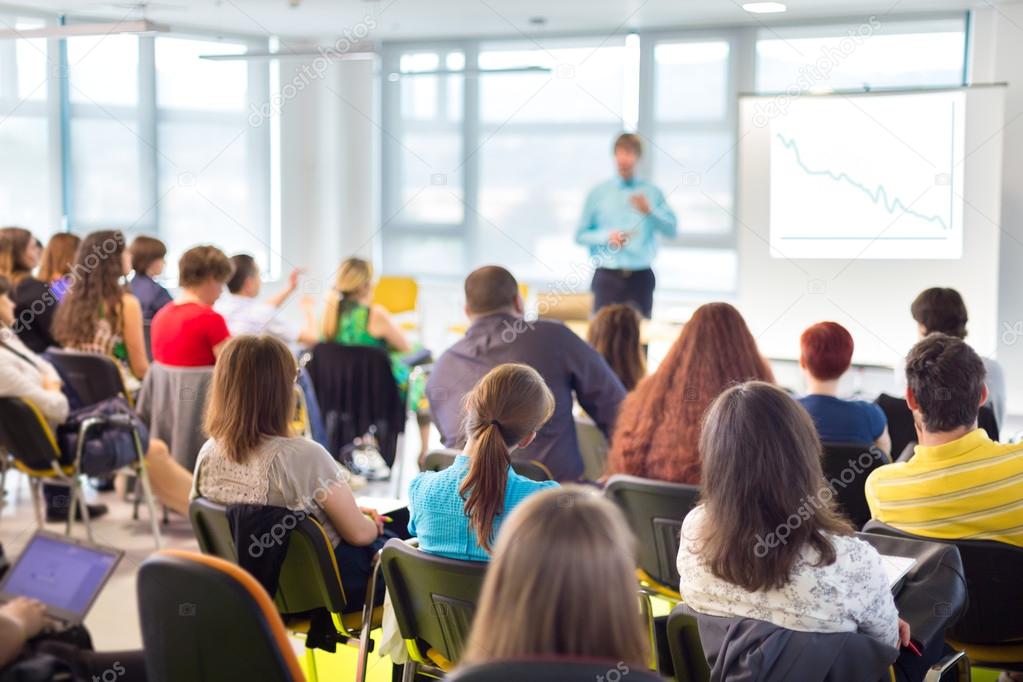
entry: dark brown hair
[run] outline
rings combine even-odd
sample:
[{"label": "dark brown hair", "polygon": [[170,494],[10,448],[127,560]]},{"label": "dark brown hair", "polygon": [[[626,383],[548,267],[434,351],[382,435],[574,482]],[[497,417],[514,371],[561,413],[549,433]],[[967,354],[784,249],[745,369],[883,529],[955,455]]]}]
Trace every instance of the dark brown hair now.
[{"label": "dark brown hair", "polygon": [[911,305],[911,312],[914,320],[924,328],[926,334],[937,332],[960,338],[965,338],[968,319],[967,309],[961,295],[955,289],[934,287],[925,290],[918,295]]},{"label": "dark brown hair", "polygon": [[167,253],[166,245],[159,239],[143,235],[134,238],[129,248],[131,256],[132,269],[139,274],[145,274],[147,269],[156,261],[165,258]]},{"label": "dark brown hair", "polygon": [[497,311],[513,306],[519,293],[518,285],[512,274],[504,268],[499,266],[485,266],[473,271],[466,279],[464,285],[466,305],[469,311],[474,314],[483,314]]},{"label": "dark brown hair", "polygon": [[458,491],[465,501],[464,510],[482,548],[489,553],[493,538],[496,520],[504,507],[511,448],[538,430],[554,413],[554,397],[537,370],[522,364],[502,364],[489,371],[465,398],[466,453],[470,456],[470,468]]},{"label": "dark brown hair", "polygon": [[[806,410],[779,388],[765,382],[748,382],[725,390],[710,407],[700,437],[700,450],[703,456],[701,494],[705,516],[699,541],[701,555],[714,576],[750,591],[780,588],[789,583],[792,569],[807,544],[818,554],[818,567],[833,564],[837,556],[829,534],[850,535],[853,528],[835,510],[832,491],[822,475],[820,442],[813,422]],[[798,520],[793,529],[792,516]]]},{"label": "dark brown hair", "polygon": [[25,277],[31,274],[31,268],[23,260],[24,253],[35,238],[30,231],[23,228],[13,226],[0,228],[0,273],[8,277],[15,286]]},{"label": "dark brown hair", "polygon": [[624,385],[627,391],[633,390],[646,373],[646,364],[640,337],[640,316],[634,308],[625,304],[615,304],[603,307],[590,321],[587,333],[588,342],[605,360]]},{"label": "dark brown hair", "polygon": [[210,437],[215,439],[227,457],[237,462],[243,462],[266,438],[291,435],[290,418],[294,409],[294,384],[297,372],[297,364],[293,355],[283,342],[270,335],[242,335],[231,338],[225,345],[215,365],[211,387],[205,410],[204,428]]},{"label": "dark brown hair", "polygon": [[938,433],[974,425],[977,421],[980,403],[986,376],[986,371],[982,360],[976,352],[960,338],[940,333],[932,333],[916,344],[911,350],[906,359],[907,386],[915,398],[925,427],[929,432]]},{"label": "dark brown hair", "polygon": [[640,136],[634,133],[621,133],[616,139],[613,148],[616,152],[618,148],[624,148],[633,152],[638,157],[642,156],[642,144]]},{"label": "dark brown hair", "polygon": [[638,608],[635,572],[635,541],[619,510],[612,503],[588,490],[575,485],[534,493],[514,509],[502,529],[488,569],[462,663],[467,664],[535,658],[563,657],[617,661],[639,669],[648,665],[649,639]]},{"label": "dark brown hair", "polygon": [[233,267],[233,273],[227,283],[228,290],[233,294],[237,294],[241,289],[247,279],[257,274],[258,270],[254,259],[251,255],[245,254],[238,254],[231,257],[230,261]]},{"label": "dark brown hair", "polygon": [[39,271],[39,280],[45,283],[49,283],[68,275],[71,270],[81,240],[78,236],[71,233],[59,233],[51,236],[43,251]]},{"label": "dark brown hair", "polygon": [[92,343],[96,340],[96,324],[101,315],[108,322],[113,333],[119,333],[121,328],[122,300],[125,290],[122,281],[124,275],[122,257],[125,247],[124,233],[114,230],[92,232],[84,238],[77,251],[70,275],[73,279],[58,307],[54,316],[52,331],[54,338],[63,346],[73,348]]},{"label": "dark brown hair", "polygon": [[10,281],[6,276],[0,275],[0,296],[6,295],[11,293],[12,289],[12,285]]},{"label": "dark brown hair", "polygon": [[227,281],[231,277],[233,270],[231,262],[221,250],[213,246],[207,245],[192,247],[182,255],[179,261],[179,284],[183,287],[192,287],[199,286],[211,278],[222,283]]},{"label": "dark brown hair", "polygon": [[755,379],[774,382],[773,372],[758,350],[756,342],[739,312],[727,303],[717,302],[703,305],[696,310],[656,371],[644,379],[623,401],[613,434],[608,462],[608,473],[625,473],[642,477],[691,484],[699,484],[700,470],[698,443],[701,421],[708,406],[725,389],[734,383]]}]

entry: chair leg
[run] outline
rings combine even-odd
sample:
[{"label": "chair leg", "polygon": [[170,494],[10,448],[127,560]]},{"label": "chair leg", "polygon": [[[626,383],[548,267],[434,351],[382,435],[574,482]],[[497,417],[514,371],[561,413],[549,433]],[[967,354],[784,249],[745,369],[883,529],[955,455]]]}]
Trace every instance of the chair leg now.
[{"label": "chair leg", "polygon": [[[85,498],[84,493],[81,489],[81,485],[79,477],[76,473],[72,480],[72,486],[76,493],[71,497],[80,499],[80,506],[88,540],[92,542],[94,541],[88,507]],[[69,527],[76,511],[74,505],[69,511]]]},{"label": "chair leg", "polygon": [[306,677],[309,682],[318,682],[318,675],[315,656],[315,649],[307,647],[305,656],[306,662]]},{"label": "chair leg", "polygon": [[372,615],[374,610],[376,589],[380,568],[381,551],[377,552],[373,558],[371,576],[367,589],[363,610],[363,615],[359,641],[359,647],[355,682],[365,682],[367,673],[369,655],[371,643]]},{"label": "chair leg", "polygon": [[147,505],[154,542],[157,550],[161,549],[161,539],[159,527],[159,520],[148,474],[143,463],[140,468],[138,476],[141,484],[143,494]]},{"label": "chair leg", "polygon": [[404,664],[402,682],[414,682],[418,671],[418,664],[410,659]]},{"label": "chair leg", "polygon": [[65,534],[70,536],[78,502],[78,492],[77,479],[73,479],[69,485],[69,503],[66,524]]},{"label": "chair leg", "polygon": [[652,599],[649,594],[642,590],[639,595],[642,614],[646,622],[650,644],[650,666],[651,670],[656,670],[658,661],[656,649],[656,638],[654,617],[653,612]]},{"label": "chair leg", "polygon": [[41,496],[41,483],[39,479],[33,477],[29,477],[29,485],[31,493],[32,502],[36,517],[37,527],[41,530],[44,526],[44,520]]}]

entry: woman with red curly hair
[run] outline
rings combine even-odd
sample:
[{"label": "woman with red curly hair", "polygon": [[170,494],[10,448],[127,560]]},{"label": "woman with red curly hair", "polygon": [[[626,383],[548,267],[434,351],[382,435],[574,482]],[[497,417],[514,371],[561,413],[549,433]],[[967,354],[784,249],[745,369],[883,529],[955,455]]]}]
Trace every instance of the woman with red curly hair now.
[{"label": "woman with red curly hair", "polygon": [[699,434],[704,413],[717,396],[732,384],[753,380],[775,382],[769,363],[761,355],[754,339],[740,313],[728,303],[717,302],[703,305],[695,311],[658,369],[643,380],[622,404],[612,439],[607,475],[621,473],[665,481],[692,484],[700,483]]}]

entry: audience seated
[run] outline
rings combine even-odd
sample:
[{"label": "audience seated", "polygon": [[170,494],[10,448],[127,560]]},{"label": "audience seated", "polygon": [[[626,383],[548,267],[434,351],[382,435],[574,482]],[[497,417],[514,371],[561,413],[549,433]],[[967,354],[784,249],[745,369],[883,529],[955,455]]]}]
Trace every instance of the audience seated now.
[{"label": "audience seated", "polygon": [[700,484],[700,465],[698,443],[701,422],[708,406],[725,388],[734,383],[753,379],[774,382],[773,374],[767,362],[759,353],[756,342],[738,311],[730,304],[718,302],[704,305],[695,311],[657,370],[639,385],[624,401],[612,439],[607,471],[608,475],[621,473],[677,483]]},{"label": "audience seated", "polygon": [[540,430],[530,446],[517,451],[519,458],[539,461],[550,470],[554,479],[560,481],[578,481],[583,471],[573,416],[573,394],[581,406],[606,436],[610,434],[619,405],[625,394],[622,384],[598,353],[562,323],[544,320],[528,321],[523,318],[523,304],[515,278],[504,267],[489,266],[473,271],[465,281],[465,311],[471,322],[465,336],[452,345],[436,362],[427,387],[431,412],[446,447],[459,447],[464,433],[461,427],[463,398],[491,368],[504,363],[523,363],[537,370],[555,396],[554,415]]},{"label": "audience seated", "polygon": [[960,337],[932,332],[914,346],[906,359],[907,401],[914,415],[919,438],[912,458],[875,469],[867,480],[865,491],[873,518],[913,534],[942,539],[995,540],[1023,547],[1023,487],[1018,483],[1023,476],[1023,445],[995,443],[978,424],[978,409],[988,398],[983,360]]},{"label": "audience seated", "polygon": [[234,272],[227,282],[228,293],[217,300],[213,308],[223,316],[232,335],[268,333],[279,338],[292,347],[314,345],[318,339],[311,299],[305,296],[301,302],[306,324],[300,328],[281,315],[281,308],[297,287],[302,270],[297,268],[292,270],[284,287],[280,293],[265,300],[258,300],[261,288],[261,278],[259,268],[253,257],[246,254],[239,254],[231,257]]},{"label": "audience seated", "polygon": [[[921,338],[936,331],[961,339],[966,338],[968,317],[966,306],[959,292],[955,289],[934,287],[925,290],[918,295],[911,305],[912,316],[918,325]],[[1005,426],[1007,390],[1003,368],[997,361],[991,358],[982,358],[985,369],[988,394],[987,404],[991,405],[996,419],[1000,427]],[[905,377],[901,373],[897,378],[900,384]]]},{"label": "audience seated", "polygon": [[294,406],[294,382],[298,369],[295,358],[285,344],[274,337],[242,335],[229,340],[217,362],[206,407],[205,428],[210,437],[201,450],[196,464],[193,494],[223,505],[240,504],[270,505],[312,515],[322,524],[335,550],[349,606],[356,610],[369,582],[372,559],[387,539],[383,534],[383,518],[370,509],[360,509],[347,482],[347,474],[319,443],[291,435],[290,429]]},{"label": "audience seated", "polygon": [[635,573],[635,541],[619,511],[608,501],[579,487],[543,491],[529,498],[513,511],[502,527],[485,580],[462,665],[500,661],[561,658],[618,662],[616,673],[625,668],[645,669],[648,665],[649,638],[638,609]]},{"label": "audience seated", "polygon": [[121,284],[122,280],[130,271],[130,262],[123,234],[118,231],[97,231],[86,236],[77,252],[74,266],[75,282],[61,300],[53,320],[53,335],[63,347],[72,350],[97,353],[110,357],[119,365],[126,389],[136,391],[149,366],[149,362],[145,347],[142,312],[138,299]]},{"label": "audience seated", "polygon": [[50,333],[57,300],[49,294],[47,284],[33,277],[31,272],[39,265],[42,249],[39,241],[26,229],[15,227],[0,228],[0,274],[8,279],[13,288],[10,293],[15,305],[15,316],[17,323],[12,327],[24,344],[35,353],[41,353],[51,346],[59,345]]},{"label": "audience seated", "polygon": [[38,280],[48,285],[49,289],[56,301],[60,301],[74,280],[70,277],[75,260],[77,250],[81,242],[80,237],[71,233],[59,233],[51,236],[43,250],[38,275]]},{"label": "audience seated", "polygon": [[424,472],[411,482],[409,493],[411,516],[409,532],[418,538],[422,550],[454,559],[487,561],[501,523],[515,506],[534,493],[558,485],[554,481],[536,482],[515,473],[511,468],[511,453],[530,444],[536,437],[538,431],[554,412],[554,397],[537,371],[525,365],[503,364],[488,372],[467,396],[465,408],[465,450],[450,467],[438,472]]},{"label": "audience seated", "polygon": [[176,367],[206,367],[214,365],[221,349],[230,336],[226,321],[212,307],[221,294],[225,283],[233,273],[231,261],[218,249],[212,246],[197,246],[185,252],[179,260],[179,282],[182,292],[178,299],[162,307],[153,319],[151,329],[151,343],[154,360],[164,365]]},{"label": "audience seated", "polygon": [[[26,398],[35,405],[52,428],[66,420],[69,413],[68,400],[61,390],[61,382],[54,368],[24,345],[11,330],[14,306],[8,295],[10,287],[6,279],[0,277],[0,397]],[[155,495],[168,507],[180,513],[187,513],[188,493],[191,483],[191,474],[173,461],[165,444],[156,438],[150,438],[146,453],[146,465]],[[66,520],[68,509],[58,503],[56,498],[66,489],[61,486],[44,484],[48,521]],[[107,511],[105,505],[89,505],[89,517],[99,517]]]},{"label": "audience seated", "polygon": [[891,444],[885,414],[877,404],[859,400],[845,400],[837,397],[839,380],[850,367],[854,346],[852,335],[836,322],[820,322],[806,329],[800,339],[801,348],[800,363],[806,382],[807,394],[798,400],[812,417],[822,441],[828,443],[874,444],[884,452],[890,452]]},{"label": "audience seated", "polygon": [[[764,382],[749,382],[725,390],[709,409],[700,439],[702,462],[702,501],[684,518],[679,554],[680,594],[691,609],[710,616],[749,618],[802,632],[861,632],[896,650],[910,641],[909,625],[899,618],[881,557],[871,545],[854,537],[852,527],[838,514],[821,470],[821,446],[811,418],[783,390]],[[917,672],[909,652],[898,667]]]},{"label": "audience seated", "polygon": [[640,315],[634,308],[625,304],[614,304],[602,307],[590,321],[587,333],[587,341],[605,360],[622,383],[627,391],[632,391],[646,374],[646,360],[640,338]]},{"label": "audience seated", "polygon": [[129,248],[132,268],[134,274],[130,282],[131,291],[139,300],[145,321],[149,323],[158,311],[173,300],[169,292],[154,280],[164,271],[167,249],[164,243],[158,239],[143,235],[135,238]]}]

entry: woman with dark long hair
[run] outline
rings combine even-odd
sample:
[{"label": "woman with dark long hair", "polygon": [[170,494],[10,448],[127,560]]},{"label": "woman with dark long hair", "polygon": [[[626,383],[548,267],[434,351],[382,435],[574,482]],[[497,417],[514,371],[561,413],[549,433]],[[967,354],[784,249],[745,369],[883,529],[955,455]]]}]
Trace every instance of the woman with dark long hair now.
[{"label": "woman with dark long hair", "polygon": [[118,363],[129,390],[138,385],[148,369],[149,363],[145,347],[142,311],[138,299],[127,290],[123,280],[132,269],[123,233],[115,230],[104,230],[88,234],[79,247],[71,272],[74,282],[61,301],[54,318],[53,335],[64,348],[107,355]]},{"label": "woman with dark long hair", "polygon": [[624,385],[626,391],[632,391],[646,374],[646,363],[640,336],[640,316],[634,307],[624,304],[614,304],[603,307],[590,321],[587,333],[587,341],[605,360]]},{"label": "woman with dark long hair", "polygon": [[41,244],[30,231],[19,227],[0,227],[0,276],[6,277],[13,288],[10,295],[15,304],[15,318],[14,331],[25,345],[35,353],[42,353],[49,347],[58,345],[51,332],[52,323],[58,299],[49,290],[47,283],[31,275],[39,264],[43,250]]},{"label": "woman with dark long hair", "polygon": [[735,383],[750,380],[774,381],[773,373],[757,347],[756,342],[739,312],[727,303],[717,302],[703,305],[695,311],[658,369],[644,380],[623,402],[612,438],[607,474],[623,473],[647,478],[691,484],[700,483],[700,464],[698,441],[701,422],[708,406],[724,389]]}]

